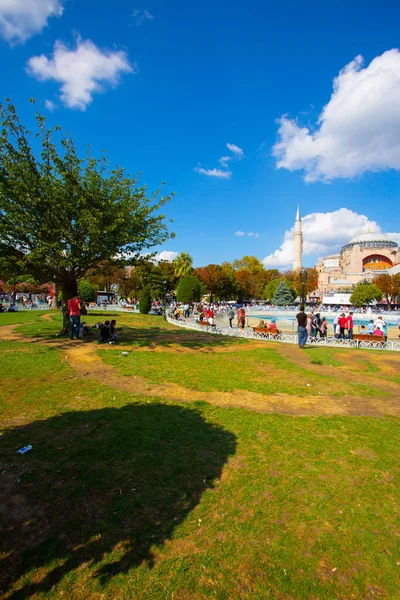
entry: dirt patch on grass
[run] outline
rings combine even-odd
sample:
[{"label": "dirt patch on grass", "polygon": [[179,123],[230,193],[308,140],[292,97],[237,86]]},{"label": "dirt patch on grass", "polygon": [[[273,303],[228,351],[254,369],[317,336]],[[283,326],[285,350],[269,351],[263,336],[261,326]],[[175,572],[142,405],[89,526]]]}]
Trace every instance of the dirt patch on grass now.
[{"label": "dirt patch on grass", "polygon": [[7,325],[0,328],[0,340],[9,341],[24,341],[23,337],[14,330],[21,324],[13,324],[11,325]]},{"label": "dirt patch on grass", "polygon": [[[374,416],[393,415],[400,416],[400,402],[395,398],[358,397],[336,398],[325,395],[299,397],[286,394],[263,395],[258,393],[240,390],[229,392],[207,392],[191,390],[177,384],[171,383],[154,384],[139,376],[122,376],[110,365],[104,364],[97,355],[93,346],[88,344],[71,344],[63,353],[64,358],[80,377],[97,381],[108,386],[141,395],[162,397],[171,401],[186,402],[205,401],[223,407],[240,407],[261,412],[300,415],[367,415]],[[121,355],[121,361],[125,358]]]},{"label": "dirt patch on grass", "polygon": [[[391,376],[399,373],[400,365],[400,355],[398,361],[395,359],[390,359],[391,363],[397,364],[397,369],[393,373],[393,367],[389,366],[385,367],[385,357],[373,355],[362,357],[359,355],[350,355],[351,349],[347,352],[335,353],[335,358],[344,363],[342,367],[337,367],[326,365],[313,364],[314,357],[312,353],[314,348],[309,351],[305,350],[300,350],[297,346],[281,345],[275,345],[279,354],[295,364],[319,375],[332,377],[334,373],[338,380],[354,384],[360,384],[365,385],[400,396],[400,387],[398,383],[385,379],[385,375]],[[368,362],[374,364],[373,360],[379,358],[381,361],[378,366],[380,371],[379,378],[367,374]],[[366,358],[367,362],[362,363]]]},{"label": "dirt patch on grass", "polygon": [[56,313],[55,311],[52,313],[45,313],[41,315],[40,314],[40,319],[41,319],[45,321],[49,321],[49,322],[53,321],[53,315],[58,313]]},{"label": "dirt patch on grass", "polygon": [[[260,412],[286,414],[298,416],[333,415],[400,416],[399,384],[393,382],[379,380],[379,389],[386,390],[392,395],[385,397],[336,397],[323,393],[313,396],[302,397],[281,393],[269,395],[243,390],[236,390],[229,392],[214,391],[210,392],[191,390],[177,384],[169,383],[154,384],[139,376],[123,376],[113,367],[102,362],[96,352],[97,347],[93,343],[93,339],[87,338],[81,341],[72,341],[64,339],[38,340],[37,344],[44,344],[59,348],[63,358],[74,370],[78,376],[92,380],[113,388],[144,396],[159,397],[175,402],[187,402],[204,401],[223,407],[239,407]],[[311,364],[312,357],[294,346],[274,344],[268,344],[268,348],[276,348],[281,355],[295,363],[319,374],[332,375],[332,368]],[[242,346],[212,347],[192,350],[178,345],[183,339],[178,335],[170,334],[169,339],[170,343],[174,338],[181,351],[230,352],[265,347],[262,343],[256,342]],[[14,332],[17,325],[3,326],[0,331],[1,339],[9,341],[19,341],[28,342],[34,339]],[[358,379],[353,373],[341,372],[341,377],[347,381],[377,386],[377,379],[364,375]],[[119,346],[118,350],[136,352],[131,346]],[[157,347],[157,351],[165,352],[167,347]],[[170,348],[170,352],[176,352],[176,348]],[[136,349],[144,351],[143,347]],[[115,351],[115,347],[109,349]]]}]

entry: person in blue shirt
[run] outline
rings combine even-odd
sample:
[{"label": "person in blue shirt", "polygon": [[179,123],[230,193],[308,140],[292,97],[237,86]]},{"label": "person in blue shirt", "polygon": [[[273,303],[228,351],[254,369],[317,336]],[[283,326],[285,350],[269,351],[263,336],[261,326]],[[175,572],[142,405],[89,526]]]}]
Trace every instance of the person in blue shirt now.
[{"label": "person in blue shirt", "polygon": [[368,334],[372,335],[374,331],[374,325],[373,320],[370,320],[369,324],[368,325]]}]

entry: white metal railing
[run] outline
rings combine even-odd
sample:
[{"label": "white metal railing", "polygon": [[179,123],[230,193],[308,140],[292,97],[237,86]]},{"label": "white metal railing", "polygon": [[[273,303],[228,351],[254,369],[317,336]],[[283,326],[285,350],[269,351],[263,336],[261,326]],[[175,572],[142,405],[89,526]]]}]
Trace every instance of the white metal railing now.
[{"label": "white metal railing", "polygon": [[[285,343],[298,344],[298,339],[297,334],[283,333],[279,334],[263,333],[259,333],[246,329],[243,330],[236,328],[212,326],[203,326],[197,323],[182,321],[178,321],[167,315],[167,321],[172,324],[186,329],[205,332],[215,335],[222,335],[239,338],[252,339]],[[313,338],[308,340],[307,344],[322,346],[339,347],[358,348],[378,350],[400,351],[400,341],[388,341],[384,342],[374,341],[364,341],[348,339],[340,339],[329,337],[331,338]]]}]

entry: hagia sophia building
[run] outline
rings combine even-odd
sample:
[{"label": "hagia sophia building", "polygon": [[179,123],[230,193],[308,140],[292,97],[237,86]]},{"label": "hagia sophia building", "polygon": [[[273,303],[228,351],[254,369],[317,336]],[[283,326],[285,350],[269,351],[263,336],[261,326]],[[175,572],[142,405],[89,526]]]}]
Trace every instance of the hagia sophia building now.
[{"label": "hagia sophia building", "polygon": [[[372,281],[375,275],[386,273],[392,275],[400,272],[400,249],[398,243],[385,234],[367,231],[352,238],[341,249],[340,253],[331,255],[320,259],[315,266],[318,273],[318,289],[314,295],[325,303],[329,303],[338,292],[349,292],[358,283],[364,280]],[[298,208],[294,232],[295,250],[293,270],[301,269],[302,237],[300,213]],[[325,300],[321,297],[325,296]]]}]

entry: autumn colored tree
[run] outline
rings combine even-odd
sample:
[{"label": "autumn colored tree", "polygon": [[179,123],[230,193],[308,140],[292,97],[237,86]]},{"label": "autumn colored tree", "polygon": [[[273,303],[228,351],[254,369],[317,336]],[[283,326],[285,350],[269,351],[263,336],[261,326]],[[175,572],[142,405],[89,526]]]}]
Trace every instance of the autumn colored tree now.
[{"label": "autumn colored tree", "polygon": [[[318,271],[314,268],[307,268],[305,269],[307,276],[304,287],[306,297],[311,293],[315,291],[318,287]],[[297,296],[301,296],[302,290],[302,283],[300,275],[300,271],[286,271],[283,276],[287,281],[291,282],[291,286],[295,291]]]},{"label": "autumn colored tree", "polygon": [[221,266],[215,264],[211,264],[204,267],[199,268],[195,269],[195,276],[199,278],[203,283],[206,289],[210,296],[210,302],[214,296],[221,298],[222,292],[227,283],[225,280],[225,273]]},{"label": "autumn colored tree", "polygon": [[[83,159],[78,157],[74,143],[70,136],[55,139],[60,128],[48,129],[44,116],[36,114],[37,133],[31,134],[21,123],[14,106],[9,100],[5,106],[0,103],[0,257],[10,262],[14,261],[23,271],[42,282],[53,281],[61,288],[65,308],[68,299],[77,293],[77,282],[104,261],[120,266],[131,263],[146,249],[160,244],[170,237],[160,209],[171,197],[159,197],[160,189],[148,196],[146,186],[138,186],[138,178],[129,176],[121,167],[111,169],[105,155],[100,159],[93,158],[89,151]],[[68,309],[64,308],[63,332],[67,333],[69,325]],[[33,134],[34,145],[30,142]]]},{"label": "autumn colored tree", "polygon": [[233,261],[232,265],[235,271],[235,278],[240,288],[240,294],[243,299],[257,298],[261,296],[261,293],[267,282],[266,275],[266,271],[260,260],[253,256],[246,255],[239,259]]},{"label": "autumn colored tree", "polygon": [[399,285],[400,275],[396,275],[392,276],[386,273],[382,273],[374,277],[373,281],[373,285],[380,289],[388,304],[393,300],[399,295]]},{"label": "autumn colored tree", "polygon": [[95,287],[96,291],[104,291],[111,292],[113,287],[117,285],[120,279],[126,276],[126,272],[124,268],[125,267],[117,266],[110,261],[102,261],[87,273],[86,279]]}]

